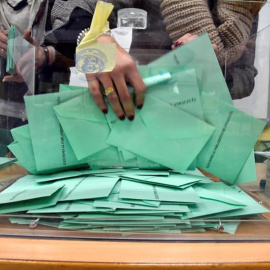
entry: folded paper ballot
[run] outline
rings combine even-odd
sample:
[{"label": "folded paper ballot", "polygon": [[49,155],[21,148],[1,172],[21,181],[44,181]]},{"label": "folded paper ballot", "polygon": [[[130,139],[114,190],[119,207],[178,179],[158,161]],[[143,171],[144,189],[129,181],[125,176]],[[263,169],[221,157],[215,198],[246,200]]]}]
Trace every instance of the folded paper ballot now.
[{"label": "folded paper ballot", "polygon": [[228,88],[221,70],[210,40],[208,34],[204,33],[198,38],[193,40],[184,46],[182,46],[164,55],[146,66],[149,68],[148,75],[144,73],[144,76],[152,76],[164,72],[170,72],[173,82],[175,74],[177,74],[180,69],[185,70],[194,69],[196,74],[196,79],[200,93],[207,93],[227,103],[232,104],[232,100]]},{"label": "folded paper ballot", "polygon": [[110,193],[115,185],[119,179],[118,177],[104,178],[98,178],[94,176],[90,177],[79,177],[74,179],[62,180],[61,179],[60,183],[64,183],[65,185],[63,192],[61,196],[60,201],[68,201],[86,199],[100,198],[109,196]]},{"label": "folded paper ballot", "polygon": [[253,179],[257,179],[256,169],[255,164],[255,159],[254,150],[252,149],[244,165],[241,170],[237,176],[235,180],[232,184],[234,185],[238,185],[242,183],[251,182],[255,180]]},{"label": "folded paper ballot", "polygon": [[25,100],[33,149],[38,173],[50,172],[49,173],[63,170],[67,170],[73,167],[79,166],[88,163],[84,160],[79,161],[76,157],[72,149],[68,140],[67,140],[62,127],[59,123],[53,109],[54,106],[83,93],[83,91],[72,91],[68,92],[63,92],[50,94],[25,97]]},{"label": "folded paper ballot", "polygon": [[[12,75],[16,74],[16,66],[21,58],[26,66],[26,62],[28,67],[27,73],[21,73],[20,75],[24,82],[24,89],[27,85],[28,90],[26,95],[30,95],[34,94],[34,89],[35,67],[35,46],[29,43],[21,34],[16,28],[15,26],[11,25],[8,32],[7,53],[6,72]],[[18,83],[16,87],[20,87]]]},{"label": "folded paper ballot", "polygon": [[161,201],[169,202],[188,203],[193,203],[201,201],[197,194],[191,186],[183,190],[181,189],[175,189],[164,187],[146,184],[134,182],[132,181],[122,180],[119,195],[120,198],[126,198],[135,199]]},{"label": "folded paper ballot", "polygon": [[8,38],[7,55],[6,72],[12,74],[12,75],[16,73],[15,66],[14,56],[16,48],[15,43],[15,38],[20,35],[18,31],[15,26],[11,26],[8,32]]},{"label": "folded paper ballot", "polygon": [[[258,138],[265,126],[265,122],[248,115],[237,109],[231,105],[220,100],[205,94],[202,94],[202,101],[205,120],[211,125],[215,126],[216,129],[213,135],[198,156],[198,167],[199,167],[215,175],[217,175],[229,183],[234,183],[236,179],[246,162],[250,154],[251,149],[253,148]],[[224,160],[228,161],[230,162],[224,162]]]},{"label": "folded paper ballot", "polygon": [[[85,158],[109,147],[110,145],[106,143],[108,137],[110,132],[110,128],[104,115],[97,107],[89,92],[84,93],[64,103],[59,106],[55,106],[54,110],[58,119],[67,135],[72,148],[78,160]],[[89,139],[89,134],[91,134],[91,139]],[[78,129],[80,131],[78,134]]]},{"label": "folded paper ballot", "polygon": [[37,172],[36,163],[33,150],[30,132],[29,127],[29,125],[25,125],[11,130],[12,135],[14,139],[14,143],[8,146],[11,151],[15,156],[19,157],[20,163],[21,164],[30,172],[36,174]]},{"label": "folded paper ballot", "polygon": [[44,187],[40,187],[29,189],[25,185],[13,192],[9,192],[9,189],[6,189],[5,192],[0,194],[0,212],[1,214],[5,213],[20,212],[38,208],[47,207],[54,205],[58,202],[63,191],[63,186],[58,184],[48,187],[49,186]]},{"label": "folded paper ballot", "polygon": [[64,185],[50,185],[52,186],[47,186],[30,189],[20,190],[19,192],[17,191],[1,193],[0,196],[0,205],[4,204],[13,203],[20,201],[23,201],[35,199],[42,197],[46,197],[50,196],[55,192],[60,189]]},{"label": "folded paper ballot", "polygon": [[107,141],[110,144],[130,151],[138,155],[175,170],[184,173],[199,153],[214,131],[213,127],[198,119],[153,97],[147,95],[143,110],[136,110],[136,117],[133,122],[117,122],[111,132]]}]

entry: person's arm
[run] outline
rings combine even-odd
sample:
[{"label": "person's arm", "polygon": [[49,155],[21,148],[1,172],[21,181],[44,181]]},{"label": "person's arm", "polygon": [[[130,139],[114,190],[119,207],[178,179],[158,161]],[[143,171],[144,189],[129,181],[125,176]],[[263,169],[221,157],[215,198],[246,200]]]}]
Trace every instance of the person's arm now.
[{"label": "person's arm", "polygon": [[[90,27],[92,19],[93,14],[81,8],[77,7],[72,12],[67,23],[59,28],[53,28],[52,32],[56,41],[54,45],[55,49],[64,56],[65,56],[71,59],[74,59],[77,43],[77,38],[81,31]],[[46,39],[45,42],[46,44]]]},{"label": "person's arm", "polygon": [[[37,43],[34,38],[31,37],[31,30],[27,29],[24,33],[24,39],[34,46],[31,48],[20,58],[16,64],[16,75],[11,75],[5,76],[3,80],[4,82],[11,81],[22,82],[26,80],[31,73],[32,65],[32,61],[28,61],[30,60],[34,52],[35,58],[35,68],[36,70],[42,67],[52,66],[55,63],[56,66],[67,68],[73,66],[74,66],[74,61],[71,59],[63,55],[59,52],[52,46],[42,46]],[[35,50],[35,52],[32,51]]]},{"label": "person's arm", "polygon": [[224,72],[225,77],[232,99],[240,99],[249,96],[253,92],[255,84],[255,78],[258,72],[254,65],[255,55],[255,50],[256,38],[254,37],[247,42],[247,44],[243,45],[243,52],[241,56],[238,60],[227,67]]},{"label": "person's arm", "polygon": [[134,119],[135,115],[134,107],[132,97],[127,86],[127,82],[133,86],[134,90],[134,102],[136,107],[140,109],[143,105],[145,92],[145,86],[134,62],[132,58],[123,48],[119,46],[113,38],[109,36],[100,36],[98,39],[99,42],[109,44],[116,43],[116,63],[114,69],[110,72],[86,74],[90,91],[97,105],[105,114],[108,112],[108,108],[106,104],[99,85],[102,84],[105,90],[105,94],[114,112],[119,119],[124,120],[126,116],[131,121]]},{"label": "person's arm", "polygon": [[212,11],[210,11],[207,1],[203,0],[160,0],[161,8],[167,30],[169,33],[173,41],[175,41],[187,33],[199,35],[205,32],[208,32],[212,43],[217,46],[217,55],[220,63],[223,64],[225,60],[226,51],[230,51],[230,53],[227,57],[226,61],[229,63],[235,60],[239,55],[237,50],[232,50],[232,48],[247,40],[249,36],[254,14],[248,3],[238,3],[235,1],[217,1]]},{"label": "person's arm", "polygon": [[[134,100],[135,106],[140,109],[143,105],[144,99],[145,86],[139,74],[135,63],[129,54],[117,44],[116,45],[116,64],[112,72],[86,74],[88,81],[89,89],[97,105],[104,113],[108,113],[108,108],[105,102],[103,93],[101,91],[101,85],[103,85],[104,89],[111,90],[107,94],[107,98],[114,112],[119,119],[124,120],[126,116],[129,120],[133,120],[135,116],[135,112],[132,97],[128,90],[127,82],[133,86],[135,95]],[[86,28],[90,27],[93,14],[86,10],[77,7],[72,12],[67,23],[61,27],[53,30],[52,32],[57,41],[55,48],[57,51],[70,58],[74,58],[77,44],[77,38],[80,32]],[[111,36],[100,36],[97,41],[104,43],[116,43],[116,42]]]}]

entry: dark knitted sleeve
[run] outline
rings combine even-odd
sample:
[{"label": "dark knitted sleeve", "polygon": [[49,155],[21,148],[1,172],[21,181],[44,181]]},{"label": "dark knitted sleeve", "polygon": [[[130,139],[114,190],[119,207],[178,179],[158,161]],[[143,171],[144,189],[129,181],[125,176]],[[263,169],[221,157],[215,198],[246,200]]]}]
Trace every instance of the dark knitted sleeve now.
[{"label": "dark knitted sleeve", "polygon": [[258,72],[255,66],[254,67],[255,53],[256,35],[253,35],[257,32],[258,22],[258,17],[253,23],[251,34],[251,37],[246,44],[241,45],[240,49],[243,53],[239,59],[228,66],[224,67],[224,73],[227,84],[230,92],[233,99],[240,99],[249,96],[253,92],[255,84],[255,78]]},{"label": "dark knitted sleeve", "polygon": [[46,44],[53,45],[56,49],[65,56],[74,59],[77,37],[80,32],[86,28],[90,27],[96,4],[97,0],[50,0],[52,4],[49,14],[50,24],[51,24],[49,29],[47,29],[45,36],[45,40]]},{"label": "dark knitted sleeve", "polygon": [[77,38],[80,32],[86,28],[90,27],[92,19],[92,14],[80,8],[75,8],[77,9],[74,9],[70,16],[70,18],[67,24],[53,31],[53,33],[57,41],[55,45],[55,49],[64,55],[70,58],[74,59],[75,52],[77,44]]}]

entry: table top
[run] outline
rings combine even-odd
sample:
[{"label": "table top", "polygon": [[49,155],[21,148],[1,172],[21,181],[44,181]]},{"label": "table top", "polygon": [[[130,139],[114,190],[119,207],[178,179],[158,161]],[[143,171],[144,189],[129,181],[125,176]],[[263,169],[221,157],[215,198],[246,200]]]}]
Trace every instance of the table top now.
[{"label": "table top", "polygon": [[[83,240],[61,237],[57,239],[53,238],[39,237],[35,237],[35,231],[32,231],[31,237],[24,237],[20,236],[20,231],[14,232],[15,237],[1,237],[0,254],[0,269],[28,269],[115,269],[152,268],[156,269],[160,268],[165,269],[171,268],[184,269],[212,269],[213,266],[218,266],[222,269],[270,269],[270,242],[263,242],[261,237],[260,242],[253,240],[251,243],[248,238],[245,239],[245,231],[249,225],[241,227],[242,236],[240,241],[224,241],[223,238],[216,237],[214,241],[205,241],[193,242],[188,240],[180,241],[148,241],[112,240],[104,239],[99,241],[95,240]],[[0,170],[0,182],[9,179],[11,175],[21,176],[26,173],[23,169],[14,166]],[[258,175],[258,179],[262,178],[265,174],[265,165],[261,164],[257,166]],[[269,230],[268,225],[266,229],[263,225],[254,233],[263,234],[265,229]],[[267,220],[270,217],[266,215]]]}]

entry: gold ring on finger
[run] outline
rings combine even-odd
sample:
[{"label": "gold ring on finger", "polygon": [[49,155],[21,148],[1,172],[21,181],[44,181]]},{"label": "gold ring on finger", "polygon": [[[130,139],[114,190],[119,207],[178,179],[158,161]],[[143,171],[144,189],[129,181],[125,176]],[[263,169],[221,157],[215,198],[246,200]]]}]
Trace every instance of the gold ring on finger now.
[{"label": "gold ring on finger", "polygon": [[109,87],[105,89],[104,92],[105,95],[108,96],[115,91],[114,87]]}]

